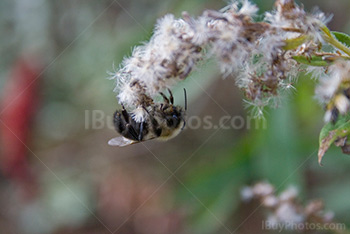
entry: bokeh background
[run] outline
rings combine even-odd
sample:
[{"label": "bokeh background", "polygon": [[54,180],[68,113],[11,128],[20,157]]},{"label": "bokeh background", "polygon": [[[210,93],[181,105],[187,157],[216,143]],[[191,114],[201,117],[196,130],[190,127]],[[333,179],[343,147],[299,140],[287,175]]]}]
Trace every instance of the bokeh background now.
[{"label": "bokeh background", "polygon": [[[249,110],[245,109],[242,93],[234,86],[233,78],[221,79],[215,61],[204,63],[185,81],[174,88],[175,102],[183,106],[182,88],[186,87],[188,95],[188,117],[202,118],[211,115],[212,123],[217,124],[223,116],[241,116],[245,121],[242,127],[225,129],[196,127],[188,128],[176,138],[167,142],[152,141],[123,148],[109,147],[107,141],[117,135],[111,124],[111,115],[119,107],[113,91],[114,82],[108,79],[108,72],[116,69],[124,56],[130,55],[132,47],[149,39],[156,20],[169,12],[180,18],[183,11],[199,16],[204,9],[220,9],[226,5],[225,1],[209,0],[59,0],[0,0],[0,7],[0,95],[0,166],[0,232],[32,234],[51,233],[82,233],[91,234],[114,233],[130,234],[181,233],[271,233],[261,229],[261,222],[266,219],[266,211],[255,203],[242,203],[240,196],[241,187],[260,181],[269,181],[280,191],[291,185],[299,187],[301,202],[320,197],[325,202],[327,210],[333,211],[337,221],[350,225],[350,181],[350,158],[334,147],[325,155],[323,168],[317,162],[318,134],[322,126],[323,111],[313,97],[316,81],[302,75],[296,84],[296,90],[281,97],[279,108],[266,110],[266,127],[249,123]],[[329,28],[350,33],[349,0],[301,1],[309,11],[315,5],[334,16]],[[256,1],[262,12],[271,9],[273,0]],[[102,119],[93,125],[93,118]]]}]

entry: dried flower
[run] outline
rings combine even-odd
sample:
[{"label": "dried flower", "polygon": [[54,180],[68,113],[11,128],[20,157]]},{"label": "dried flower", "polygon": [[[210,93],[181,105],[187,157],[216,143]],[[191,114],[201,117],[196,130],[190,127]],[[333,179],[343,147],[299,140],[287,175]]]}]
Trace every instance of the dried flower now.
[{"label": "dried flower", "polygon": [[200,47],[191,42],[195,32],[188,23],[181,19],[175,19],[173,15],[167,15],[158,21],[154,34],[148,43],[134,48],[131,58],[125,58],[122,64],[122,68],[113,76],[117,81],[116,91],[118,91],[119,102],[128,107],[133,108],[153,102],[153,97],[159,94],[160,91],[170,87],[177,82],[186,78],[191,71],[202,56]]},{"label": "dried flower", "polygon": [[[124,59],[119,70],[111,75],[115,79],[119,102],[127,108],[137,123],[145,121],[147,113],[146,109],[152,106],[162,106],[162,103],[155,103],[154,98],[166,89],[187,78],[200,61],[211,57],[215,57],[224,77],[234,75],[237,86],[243,90],[246,98],[245,103],[255,112],[254,117],[261,117],[264,113],[263,108],[268,105],[278,106],[281,94],[287,90],[291,90],[301,72],[306,71],[311,77],[322,80],[316,91],[316,96],[326,108],[325,121],[331,121],[335,123],[339,115],[346,115],[350,110],[350,88],[349,81],[350,61],[349,36],[330,31],[326,26],[331,18],[318,10],[307,12],[292,0],[276,0],[274,9],[270,12],[265,13],[264,21],[256,21],[254,18],[258,11],[258,7],[247,0],[236,0],[220,11],[208,10],[196,18],[184,12],[182,18],[178,19],[169,14],[158,20],[153,35],[149,41],[140,46],[135,47],[130,57]],[[346,38],[347,44],[337,37]],[[328,46],[326,51],[323,51],[324,45]]]},{"label": "dried flower", "polygon": [[171,87],[178,82],[186,78],[195,67],[199,61],[212,56],[216,58],[224,76],[235,74],[237,85],[244,91],[249,103],[258,109],[257,114],[263,114],[262,108],[272,102],[276,103],[275,99],[282,91],[292,88],[293,81],[298,76],[300,64],[292,58],[297,55],[309,57],[317,51],[323,41],[322,28],[329,20],[323,13],[316,11],[312,14],[306,12],[291,0],[278,0],[275,4],[275,10],[265,14],[265,22],[257,22],[253,20],[259,8],[247,0],[233,2],[221,11],[208,10],[196,19],[184,12],[183,19],[177,19],[172,15],[167,15],[158,21],[150,41],[141,46],[135,47],[131,56],[123,60],[121,68],[113,76],[117,81],[116,91],[119,92],[118,97],[120,103],[131,109],[135,109],[153,102],[153,98],[163,90]]},{"label": "dried flower", "polygon": [[272,185],[266,182],[260,182],[252,186],[244,187],[241,191],[242,199],[245,201],[253,199],[256,199],[260,201],[262,206],[270,210],[267,220],[271,227],[280,227],[282,226],[287,228],[296,225],[308,222],[316,222],[320,224],[333,223],[333,217],[330,212],[324,212],[324,205],[322,201],[318,200],[313,200],[304,205],[298,201],[299,192],[296,187],[292,186],[289,187],[278,195],[276,194],[275,189]]}]

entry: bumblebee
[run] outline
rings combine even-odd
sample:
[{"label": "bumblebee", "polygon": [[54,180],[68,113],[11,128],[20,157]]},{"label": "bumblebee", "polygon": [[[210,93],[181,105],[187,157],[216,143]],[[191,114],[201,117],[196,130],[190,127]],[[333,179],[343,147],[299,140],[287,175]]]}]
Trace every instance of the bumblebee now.
[{"label": "bumblebee", "polygon": [[324,118],[325,122],[331,122],[335,124],[339,116],[340,115],[344,115],[349,112],[350,108],[350,88],[345,88],[347,89],[340,89],[331,99],[326,106],[326,111],[325,116]]},{"label": "bumblebee", "polygon": [[[174,105],[174,99],[171,91],[168,88],[169,94],[169,99],[164,93],[160,93],[164,101],[160,103],[152,103],[147,106],[144,105],[140,107],[132,113],[127,111],[123,105],[121,110],[116,110],[113,120],[115,129],[121,136],[111,139],[107,144],[114,146],[125,146],[153,139],[164,140],[168,140],[178,135],[185,126],[185,115],[187,108],[187,98],[186,91],[184,88],[185,102],[185,108]],[[135,119],[135,112],[142,112],[142,118],[137,121]]]}]

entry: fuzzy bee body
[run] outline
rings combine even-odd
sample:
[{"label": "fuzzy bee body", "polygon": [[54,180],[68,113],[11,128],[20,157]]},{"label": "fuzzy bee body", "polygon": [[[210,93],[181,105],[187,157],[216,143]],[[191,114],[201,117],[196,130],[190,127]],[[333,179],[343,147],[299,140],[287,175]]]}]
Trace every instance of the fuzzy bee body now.
[{"label": "fuzzy bee body", "polygon": [[137,108],[134,112],[128,112],[123,106],[122,110],[117,110],[114,114],[114,118],[113,118],[115,129],[121,136],[110,140],[108,144],[116,146],[124,146],[141,142],[153,139],[164,140],[170,139],[178,135],[185,125],[185,115],[186,107],[184,110],[182,107],[173,105],[174,100],[171,91],[169,90],[170,95],[169,100],[162,92],[161,94],[164,99],[164,103],[154,103]]}]

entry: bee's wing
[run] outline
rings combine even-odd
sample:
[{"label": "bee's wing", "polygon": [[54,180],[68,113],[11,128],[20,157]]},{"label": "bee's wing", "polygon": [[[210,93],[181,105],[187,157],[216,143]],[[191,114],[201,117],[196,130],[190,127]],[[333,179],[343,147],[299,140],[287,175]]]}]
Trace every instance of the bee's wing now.
[{"label": "bee's wing", "polygon": [[134,141],[121,136],[120,137],[112,138],[112,139],[108,141],[108,144],[112,146],[117,146],[121,147],[133,144],[138,143],[138,141]]}]

